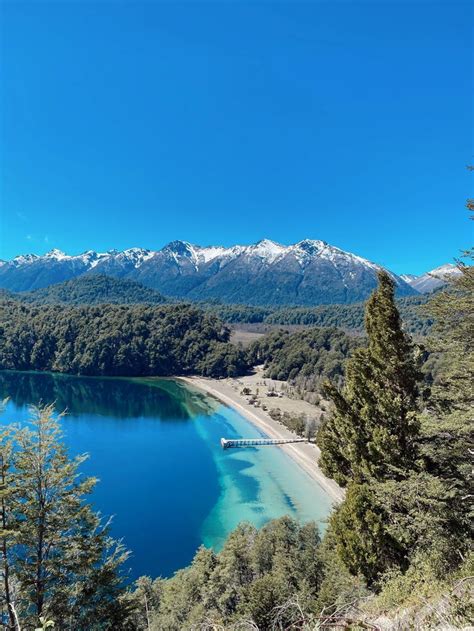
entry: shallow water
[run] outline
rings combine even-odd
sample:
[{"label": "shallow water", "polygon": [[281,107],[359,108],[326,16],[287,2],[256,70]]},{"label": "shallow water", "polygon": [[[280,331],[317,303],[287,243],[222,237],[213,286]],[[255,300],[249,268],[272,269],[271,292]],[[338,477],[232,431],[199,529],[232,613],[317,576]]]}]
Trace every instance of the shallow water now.
[{"label": "shallow water", "polygon": [[0,422],[27,422],[30,404],[54,403],[57,412],[68,410],[62,422],[65,440],[71,455],[87,452],[90,456],[83,466],[84,473],[100,478],[92,497],[93,504],[105,516],[113,515],[112,531],[133,553],[128,563],[133,578],[143,574],[167,576],[188,564],[201,543],[219,549],[228,533],[242,520],[260,526],[270,519],[288,514],[301,521],[317,520],[322,527],[331,507],[331,499],[282,450],[272,447],[222,450],[219,438],[258,437],[264,435],[237,412],[180,381],[160,379],[127,379],[76,377],[44,373],[9,372],[0,372],[0,398],[10,397],[6,408],[0,415]]}]

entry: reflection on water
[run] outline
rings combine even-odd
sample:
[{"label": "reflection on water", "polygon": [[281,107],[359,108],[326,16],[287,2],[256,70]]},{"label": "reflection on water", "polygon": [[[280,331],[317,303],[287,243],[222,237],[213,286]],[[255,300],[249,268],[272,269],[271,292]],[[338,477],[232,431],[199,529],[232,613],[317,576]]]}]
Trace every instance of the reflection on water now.
[{"label": "reflection on water", "polygon": [[47,373],[5,371],[0,373],[0,398],[8,397],[19,407],[44,403],[55,403],[56,410],[66,410],[71,416],[78,416],[82,414],[111,415],[115,418],[145,417],[174,420],[187,419],[198,411],[205,409],[205,403],[201,401],[188,389],[176,381],[163,379],[131,379],[84,377],[79,378],[68,375]]},{"label": "reflection on water", "polygon": [[69,411],[62,421],[66,444],[71,454],[88,452],[91,456],[83,465],[84,472],[101,480],[91,496],[95,506],[106,516],[113,515],[112,531],[134,553],[129,562],[131,578],[144,574],[168,576],[188,564],[201,543],[219,548],[227,535],[241,521],[250,521],[259,527],[273,517],[289,514],[302,521],[313,519],[324,520],[330,509],[330,499],[279,448],[221,450],[220,437],[257,437],[263,435],[255,427],[233,410],[179,381],[172,380],[77,377],[44,373],[0,372],[0,398],[9,397],[9,403],[0,417],[0,422],[26,422],[31,404],[54,403],[56,412]]}]

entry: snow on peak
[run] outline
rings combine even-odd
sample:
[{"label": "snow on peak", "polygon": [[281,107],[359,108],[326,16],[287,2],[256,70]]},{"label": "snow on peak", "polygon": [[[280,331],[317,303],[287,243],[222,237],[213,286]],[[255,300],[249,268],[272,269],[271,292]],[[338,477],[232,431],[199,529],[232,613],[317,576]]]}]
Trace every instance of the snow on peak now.
[{"label": "snow on peak", "polygon": [[37,255],[33,254],[27,254],[25,255],[19,255],[15,257],[12,261],[14,265],[20,265],[29,264],[35,261],[39,258]]},{"label": "snow on peak", "polygon": [[317,240],[305,239],[290,247],[297,249],[302,250],[311,254],[316,253],[320,250],[328,246],[328,245],[325,241]]},{"label": "snow on peak", "polygon": [[108,253],[107,255],[115,258],[121,262],[132,263],[135,268],[139,267],[143,262],[154,256],[154,252],[144,248],[132,247],[118,253],[110,254]]},{"label": "snow on peak", "polygon": [[207,246],[205,247],[200,247],[196,249],[197,254],[200,261],[206,263],[215,259],[229,259],[234,258],[240,254],[244,250],[243,246],[234,246],[227,248],[220,246]]},{"label": "snow on peak", "polygon": [[246,250],[247,254],[256,255],[265,260],[272,262],[282,254],[287,251],[287,247],[267,239],[264,239],[259,241],[255,244],[247,247]]},{"label": "snow on peak", "polygon": [[69,258],[71,258],[62,251],[56,248],[54,248],[45,254],[45,258],[59,260],[63,260]]},{"label": "snow on peak", "polygon": [[446,276],[458,275],[461,273],[459,269],[456,265],[452,264],[445,264],[438,267],[427,273],[438,278],[443,278]]},{"label": "snow on peak", "polygon": [[177,255],[178,256],[183,256],[191,258],[195,255],[195,251],[193,246],[187,241],[176,240],[169,243],[164,247],[163,247],[162,251]]}]

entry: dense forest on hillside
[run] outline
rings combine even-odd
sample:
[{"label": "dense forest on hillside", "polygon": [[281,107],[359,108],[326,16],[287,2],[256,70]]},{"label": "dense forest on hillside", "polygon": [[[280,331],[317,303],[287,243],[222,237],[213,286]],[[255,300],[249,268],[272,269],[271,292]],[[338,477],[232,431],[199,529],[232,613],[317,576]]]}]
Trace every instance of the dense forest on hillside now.
[{"label": "dense forest on hillside", "polygon": [[155,375],[159,376],[195,373],[210,376],[232,376],[243,373],[248,367],[244,351],[229,343],[229,332],[216,317],[191,306],[183,305],[161,306],[141,306],[110,305],[73,307],[56,305],[50,306],[29,305],[18,301],[4,301],[0,306],[0,369],[43,370],[85,375]]},{"label": "dense forest on hillside", "polygon": [[137,282],[125,279],[118,279],[104,275],[85,275],[75,279],[52,285],[37,290],[14,295],[19,299],[30,303],[45,304],[56,304],[61,303],[73,305],[90,305],[107,303],[126,304],[161,304],[167,301],[160,293]]},{"label": "dense forest on hillside", "polygon": [[[90,304],[160,304],[166,302],[177,302],[177,300],[165,297],[157,291],[135,281],[124,279],[119,279],[101,274],[90,274],[30,292],[13,293],[6,290],[0,290],[0,298],[21,300],[29,303],[85,305]],[[254,306],[242,304],[223,304],[217,301],[192,303],[215,315],[221,320],[229,324],[249,324],[292,325],[332,327],[363,332],[364,303],[323,305],[315,307],[281,306]],[[429,295],[419,295],[396,299],[406,330],[413,335],[426,335],[433,323],[433,318],[423,311],[422,306],[429,300]]]},{"label": "dense forest on hillside", "polygon": [[334,328],[313,328],[291,334],[284,330],[279,330],[268,334],[251,344],[248,350],[249,360],[253,365],[264,364],[265,376],[272,379],[285,380],[293,380],[298,377],[312,377],[336,379],[343,376],[344,368],[344,363],[351,351],[359,345],[357,341],[347,335],[341,330]]}]

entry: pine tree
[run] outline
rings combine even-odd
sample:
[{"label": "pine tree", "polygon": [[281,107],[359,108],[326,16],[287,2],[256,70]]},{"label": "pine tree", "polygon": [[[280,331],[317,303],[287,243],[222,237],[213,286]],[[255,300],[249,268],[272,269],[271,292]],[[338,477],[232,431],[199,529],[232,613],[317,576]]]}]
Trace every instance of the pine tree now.
[{"label": "pine tree", "polygon": [[334,412],[319,431],[318,440],[322,453],[320,463],[324,472],[344,486],[352,479],[359,482],[403,477],[406,471],[415,466],[416,455],[415,442],[419,429],[417,417],[419,392],[418,383],[421,377],[415,358],[415,350],[409,338],[402,329],[400,317],[394,301],[394,282],[386,272],[379,272],[379,286],[366,303],[365,323],[368,339],[367,347],[356,350],[346,366],[346,383],[342,391],[330,383],[325,383],[324,392],[334,403]]},{"label": "pine tree", "polygon": [[10,453],[11,469],[14,473],[10,494],[4,498],[11,518],[9,524],[15,531],[15,542],[7,548],[6,557],[10,573],[15,578],[20,596],[17,612],[24,626],[36,624],[41,616],[45,616],[62,629],[86,630],[119,628],[123,615],[119,598],[123,590],[119,568],[128,555],[122,546],[111,539],[100,518],[85,501],[85,497],[91,492],[96,482],[94,478],[82,478],[79,468],[86,456],[70,459],[61,438],[61,432],[51,406],[33,409],[31,428],[15,431],[14,448]]}]

